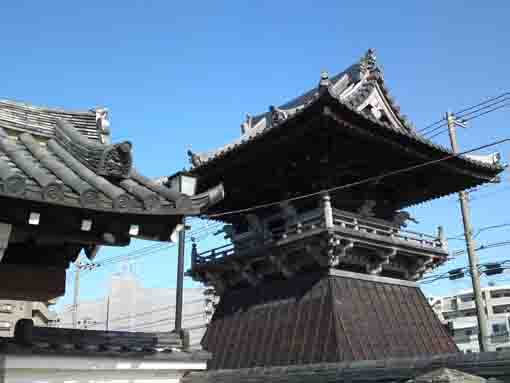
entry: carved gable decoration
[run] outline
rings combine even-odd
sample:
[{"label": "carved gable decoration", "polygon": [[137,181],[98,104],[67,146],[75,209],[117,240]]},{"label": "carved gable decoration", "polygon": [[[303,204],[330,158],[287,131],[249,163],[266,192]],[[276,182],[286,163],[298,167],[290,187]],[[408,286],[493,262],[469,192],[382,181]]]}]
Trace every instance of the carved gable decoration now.
[{"label": "carved gable decoration", "polygon": [[378,84],[373,85],[369,94],[366,98],[357,108],[358,111],[363,112],[362,111],[370,113],[372,116],[381,121],[389,123],[395,127],[404,131],[409,131],[409,127],[405,126],[396,114],[383,92],[381,88]]},{"label": "carved gable decoration", "polygon": [[61,119],[56,119],[56,140],[72,154],[79,161],[97,174],[105,177],[122,178],[128,178],[132,167],[132,162],[131,143],[127,141],[117,144],[107,145],[89,140],[73,128],[73,126],[66,121]]}]

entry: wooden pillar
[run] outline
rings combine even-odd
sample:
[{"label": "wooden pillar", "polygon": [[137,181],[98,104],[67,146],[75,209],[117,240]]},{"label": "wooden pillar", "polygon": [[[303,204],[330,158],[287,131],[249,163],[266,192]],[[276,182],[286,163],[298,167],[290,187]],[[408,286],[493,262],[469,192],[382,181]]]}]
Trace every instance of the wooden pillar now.
[{"label": "wooden pillar", "polygon": [[12,226],[10,224],[0,223],[0,263],[8,246],[8,244]]},{"label": "wooden pillar", "polygon": [[324,214],[325,226],[327,229],[331,229],[334,227],[333,214],[331,203],[331,200],[329,194],[325,193],[322,197],[322,205]]}]

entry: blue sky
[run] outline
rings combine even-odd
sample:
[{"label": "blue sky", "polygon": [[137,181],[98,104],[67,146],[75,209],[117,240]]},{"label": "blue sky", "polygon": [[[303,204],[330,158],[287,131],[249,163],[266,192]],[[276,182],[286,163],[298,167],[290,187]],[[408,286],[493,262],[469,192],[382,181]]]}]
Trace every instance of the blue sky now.
[{"label": "blue sky", "polygon": [[[280,104],[317,84],[321,69],[335,74],[354,62],[370,47],[375,48],[388,86],[404,112],[420,128],[440,118],[447,108],[457,110],[510,89],[510,79],[508,73],[510,29],[508,22],[510,3],[451,1],[410,2],[270,1],[245,2],[241,1],[187,2],[152,1],[110,2],[90,0],[86,2],[54,1],[50,2],[20,1],[2,3],[0,72],[2,76],[0,97],[25,101],[35,104],[85,110],[100,105],[110,108],[114,140],[128,139],[133,142],[136,166],[149,176],[167,175],[187,166],[186,148],[198,151],[213,148],[236,137],[244,114],[265,111],[270,104]],[[505,173],[502,183],[477,192],[482,197],[472,202],[473,228],[509,222],[507,201],[509,176]],[[444,224],[448,237],[462,232],[459,209],[453,196],[411,209],[420,222],[411,229],[433,232],[438,224]],[[509,110],[502,110],[474,121],[468,130],[459,131],[459,143],[464,150],[509,135]],[[136,268],[146,286],[174,286],[176,251],[172,249],[139,259]],[[104,294],[107,280],[116,267],[99,269],[83,278],[82,296],[89,299]],[[426,293],[437,294],[468,286],[468,279],[457,282],[439,282],[425,288]],[[479,244],[508,238],[509,229],[486,231],[477,238]],[[508,258],[507,247],[479,253],[483,261]],[[150,244],[137,242],[128,249],[106,249],[97,260],[120,254]],[[467,264],[465,257],[460,257],[445,269]],[[463,248],[463,241],[450,241],[450,249]],[[498,148],[508,161],[509,145]],[[443,134],[437,141],[446,145],[447,136]],[[70,285],[64,302],[73,294]]]}]

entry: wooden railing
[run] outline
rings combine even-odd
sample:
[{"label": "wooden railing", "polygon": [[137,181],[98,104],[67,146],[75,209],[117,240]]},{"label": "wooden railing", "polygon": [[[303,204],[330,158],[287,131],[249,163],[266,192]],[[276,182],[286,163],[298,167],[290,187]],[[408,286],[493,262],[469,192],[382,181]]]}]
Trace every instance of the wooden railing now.
[{"label": "wooden railing", "polygon": [[442,248],[444,245],[441,239],[436,236],[432,236],[427,234],[406,230],[400,229],[394,226],[379,221],[383,220],[373,219],[367,219],[361,218],[349,213],[341,211],[337,209],[333,209],[333,219],[335,226],[345,229],[347,229],[398,239],[408,242],[427,247]]},{"label": "wooden railing", "polygon": [[[195,251],[192,255],[192,261],[194,265],[206,263],[233,255],[246,255],[253,254],[263,246],[269,246],[274,245],[280,241],[291,240],[299,235],[309,233],[313,230],[326,228],[327,224],[324,209],[318,208],[300,215],[293,222],[267,228],[262,233],[249,232],[235,237],[232,244],[224,245],[214,249],[199,253]],[[355,214],[332,208],[332,219],[333,225],[332,230],[338,231],[366,233],[378,239],[391,239],[408,243],[414,246],[437,249],[446,247],[442,239],[438,236],[434,236],[408,230],[403,230],[382,219],[370,218],[362,218]]]}]

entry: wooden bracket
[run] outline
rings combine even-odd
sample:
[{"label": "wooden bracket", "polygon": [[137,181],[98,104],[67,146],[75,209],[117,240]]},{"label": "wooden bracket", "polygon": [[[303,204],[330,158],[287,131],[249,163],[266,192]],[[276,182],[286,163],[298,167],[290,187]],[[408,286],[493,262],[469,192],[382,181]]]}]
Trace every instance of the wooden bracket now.
[{"label": "wooden bracket", "polygon": [[12,225],[4,223],[0,223],[0,262],[1,262],[4,256],[6,249],[7,249],[10,236],[12,228]]},{"label": "wooden bracket", "polygon": [[225,290],[226,290],[226,283],[219,277],[208,271],[205,271],[205,277],[207,281],[213,285],[214,289],[218,294],[218,295],[222,295]]},{"label": "wooden bracket", "polygon": [[255,286],[259,283],[261,279],[249,264],[242,265],[239,263],[235,261],[231,262],[231,264],[234,268],[250,285]]},{"label": "wooden bracket", "polygon": [[384,265],[388,265],[392,259],[394,259],[397,253],[397,248],[392,248],[387,250],[381,250],[377,252],[378,261],[373,263],[367,264],[366,269],[368,273],[373,274],[380,274],[382,271]]},{"label": "wooden bracket", "polygon": [[274,255],[269,255],[269,259],[274,266],[276,267],[279,272],[287,278],[291,278],[294,274],[294,273],[285,262],[287,257],[282,254],[280,254],[276,256]]}]

